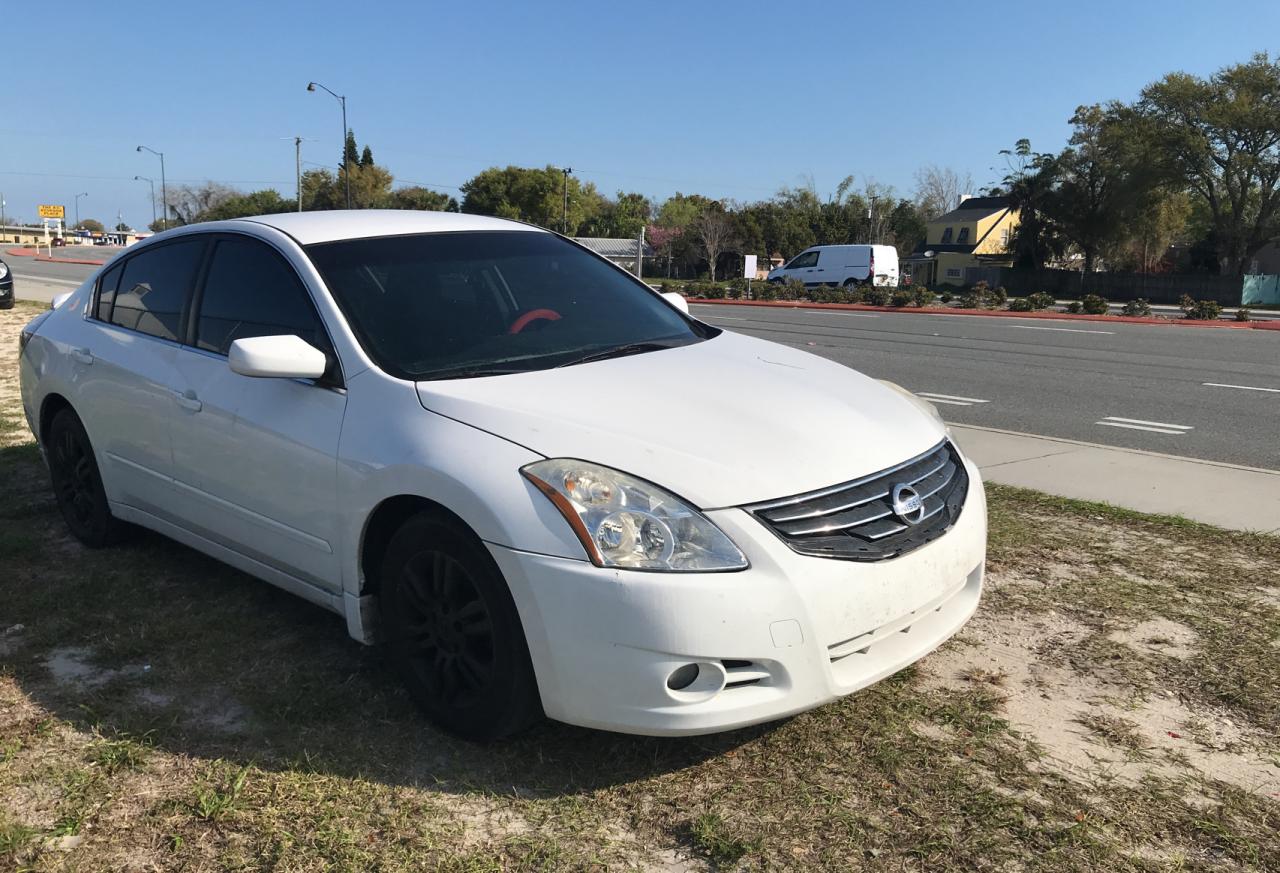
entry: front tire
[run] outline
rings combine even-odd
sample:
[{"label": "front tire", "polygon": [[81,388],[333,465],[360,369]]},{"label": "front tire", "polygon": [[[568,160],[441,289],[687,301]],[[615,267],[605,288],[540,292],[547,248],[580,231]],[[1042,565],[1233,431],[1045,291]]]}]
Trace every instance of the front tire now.
[{"label": "front tire", "polygon": [[523,631],[511,594],[495,562],[481,543],[468,529],[433,513],[423,513],[407,521],[392,538],[382,565],[379,605],[388,655],[416,704],[442,729],[468,739],[484,741],[509,736],[530,726],[542,717],[542,709]]},{"label": "front tire", "polygon": [[64,408],[55,414],[50,424],[46,447],[49,469],[58,507],[69,529],[83,544],[91,548],[101,548],[118,542],[126,537],[129,528],[111,514],[91,443],[81,421],[72,409]]}]

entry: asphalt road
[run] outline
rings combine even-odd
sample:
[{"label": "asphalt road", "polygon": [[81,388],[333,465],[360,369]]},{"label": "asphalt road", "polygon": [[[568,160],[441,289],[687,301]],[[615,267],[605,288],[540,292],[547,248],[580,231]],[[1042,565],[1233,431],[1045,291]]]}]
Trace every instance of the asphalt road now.
[{"label": "asphalt road", "polygon": [[893,381],[935,402],[947,421],[1280,470],[1280,332],[921,314],[863,313],[721,305],[691,306],[694,316],[714,325],[813,352],[876,377]]},{"label": "asphalt road", "polygon": [[[929,396],[949,421],[1264,468],[1280,470],[1280,332],[918,314],[870,313],[694,304],[693,314],[711,324],[804,349]],[[77,285],[98,268],[10,257],[18,298],[46,300]]]},{"label": "asphalt road", "polygon": [[46,261],[37,261],[31,257],[13,256],[1,254],[15,276],[15,294],[18,299],[33,299],[47,302],[52,298],[48,288],[62,286],[56,293],[76,287],[97,270],[97,266]]}]

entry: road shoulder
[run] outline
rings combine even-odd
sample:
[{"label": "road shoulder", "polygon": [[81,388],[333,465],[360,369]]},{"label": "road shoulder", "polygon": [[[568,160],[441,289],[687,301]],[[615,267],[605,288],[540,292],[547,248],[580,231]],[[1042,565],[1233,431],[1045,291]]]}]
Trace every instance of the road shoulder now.
[{"label": "road shoulder", "polygon": [[1033,489],[1066,497],[1103,502],[1140,512],[1182,516],[1192,520],[1236,530],[1280,533],[1280,472],[1069,440],[967,425],[951,425],[957,441],[981,469],[986,480]]}]

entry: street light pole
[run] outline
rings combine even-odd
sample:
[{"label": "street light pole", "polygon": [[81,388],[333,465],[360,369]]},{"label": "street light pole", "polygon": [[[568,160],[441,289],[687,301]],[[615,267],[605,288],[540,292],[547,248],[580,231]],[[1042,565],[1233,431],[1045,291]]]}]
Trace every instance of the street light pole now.
[{"label": "street light pole", "polygon": [[74,204],[75,222],[77,227],[79,226],[80,222],[78,207],[78,200],[82,197],[88,196],[87,192],[74,195]]},{"label": "street light pole", "polygon": [[339,95],[320,83],[312,81],[308,83],[307,90],[313,92],[319,87],[337,99],[341,103],[343,129],[341,142],[342,146],[342,166],[345,183],[345,192],[346,208],[351,210],[350,170],[345,149],[348,132],[346,109],[346,99],[344,95]]},{"label": "street light pole", "polygon": [[138,180],[147,181],[150,186],[150,193],[153,216],[153,225],[157,222],[156,208],[156,204],[154,196],[154,180],[150,178],[135,175],[134,180]]},{"label": "street light pole", "polygon": [[565,167],[561,169],[563,177],[563,201],[562,224],[562,233],[567,234],[567,205],[568,201],[567,180],[569,175],[572,171],[572,168]]},{"label": "street light pole", "polygon": [[169,205],[167,201],[167,190],[165,164],[164,153],[155,150],[140,144],[137,148],[138,152],[146,151],[158,156],[160,160],[162,181],[162,203],[163,207],[162,222],[162,230],[167,229],[167,215]]},{"label": "street light pole", "polygon": [[[295,164],[296,182],[297,210],[303,212],[301,181],[300,145],[302,140],[301,136],[295,136]],[[344,154],[345,152],[345,141],[344,143]]]}]

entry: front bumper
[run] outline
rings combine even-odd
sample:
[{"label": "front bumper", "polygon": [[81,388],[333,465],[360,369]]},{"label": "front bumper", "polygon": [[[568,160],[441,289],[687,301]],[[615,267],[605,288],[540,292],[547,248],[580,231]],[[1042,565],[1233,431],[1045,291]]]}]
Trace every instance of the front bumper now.
[{"label": "front bumper", "polygon": [[[904,556],[872,564],[799,556],[742,509],[717,510],[707,513],[741,548],[752,564],[748,570],[728,573],[676,574],[610,570],[579,561],[489,546],[510,586],[524,626],[545,711],[552,718],[584,726],[639,734],[678,735],[710,733],[786,717],[866,687],[925,656],[958,630],[976,610],[982,588],[986,539],[986,506],[978,470],[966,460],[970,488],[961,517],[946,535]],[[682,690],[669,689],[668,676],[687,664],[698,664],[698,678]]]}]

